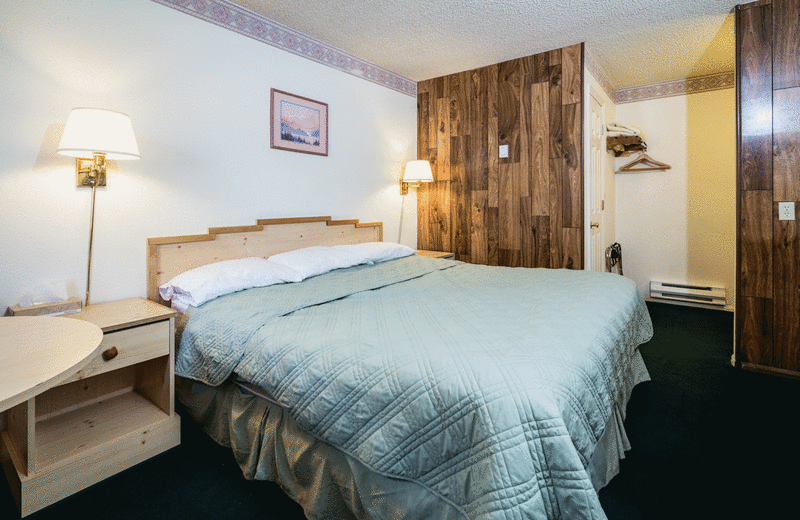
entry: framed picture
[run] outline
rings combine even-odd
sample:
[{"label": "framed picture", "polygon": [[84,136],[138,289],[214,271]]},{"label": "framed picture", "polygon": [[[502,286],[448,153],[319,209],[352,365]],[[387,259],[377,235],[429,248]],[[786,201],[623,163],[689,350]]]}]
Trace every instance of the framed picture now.
[{"label": "framed picture", "polygon": [[328,156],[328,105],[324,103],[271,88],[271,148],[325,156]]}]

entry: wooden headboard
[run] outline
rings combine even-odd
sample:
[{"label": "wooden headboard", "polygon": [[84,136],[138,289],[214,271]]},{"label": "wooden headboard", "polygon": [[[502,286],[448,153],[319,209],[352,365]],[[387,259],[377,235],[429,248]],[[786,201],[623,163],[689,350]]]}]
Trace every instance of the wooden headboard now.
[{"label": "wooden headboard", "polygon": [[320,245],[324,246],[370,242],[383,240],[382,222],[361,223],[357,220],[333,220],[329,217],[303,217],[299,218],[259,219],[255,225],[209,228],[208,234],[149,238],[147,266],[148,273],[147,297],[154,302],[165,303],[159,296],[158,287],[183,272],[209,263],[255,256],[266,257],[279,253],[310,246]]}]

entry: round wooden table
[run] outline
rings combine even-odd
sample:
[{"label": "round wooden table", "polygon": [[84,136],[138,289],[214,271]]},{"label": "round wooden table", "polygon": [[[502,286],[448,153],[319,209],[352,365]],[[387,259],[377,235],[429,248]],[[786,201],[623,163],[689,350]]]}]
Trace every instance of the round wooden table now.
[{"label": "round wooden table", "polygon": [[98,326],[84,321],[59,317],[0,317],[0,412],[15,406],[57,385],[85,366],[99,350],[103,334]]}]

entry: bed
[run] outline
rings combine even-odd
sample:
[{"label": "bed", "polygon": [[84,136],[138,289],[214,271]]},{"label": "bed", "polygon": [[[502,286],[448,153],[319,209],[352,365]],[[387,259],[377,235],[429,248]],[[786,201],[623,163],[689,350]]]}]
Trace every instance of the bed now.
[{"label": "bed", "polygon": [[[619,275],[581,271],[490,267],[413,255],[337,269],[296,282],[245,289],[188,308],[179,321],[176,358],[177,394],[191,416],[218,442],[232,448],[246,478],[276,481],[313,518],[476,518],[485,520],[527,518],[605,518],[596,493],[619,471],[619,460],[630,447],[622,423],[633,386],[649,378],[637,346],[651,339],[652,327],[643,298],[633,282]],[[157,288],[179,274],[204,265],[241,258],[266,257],[307,247],[382,242],[382,225],[317,218],[262,220],[254,226],[212,228],[207,235],[150,239],[148,249],[148,297],[163,303]]]}]

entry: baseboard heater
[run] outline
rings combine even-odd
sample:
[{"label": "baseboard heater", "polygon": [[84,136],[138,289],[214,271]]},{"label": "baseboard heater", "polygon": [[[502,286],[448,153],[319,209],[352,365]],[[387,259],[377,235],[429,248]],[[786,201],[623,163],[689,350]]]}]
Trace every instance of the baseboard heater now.
[{"label": "baseboard heater", "polygon": [[701,304],[724,307],[726,300],[726,289],[724,288],[665,282],[650,281],[650,296],[655,299],[670,300],[691,303]]}]

